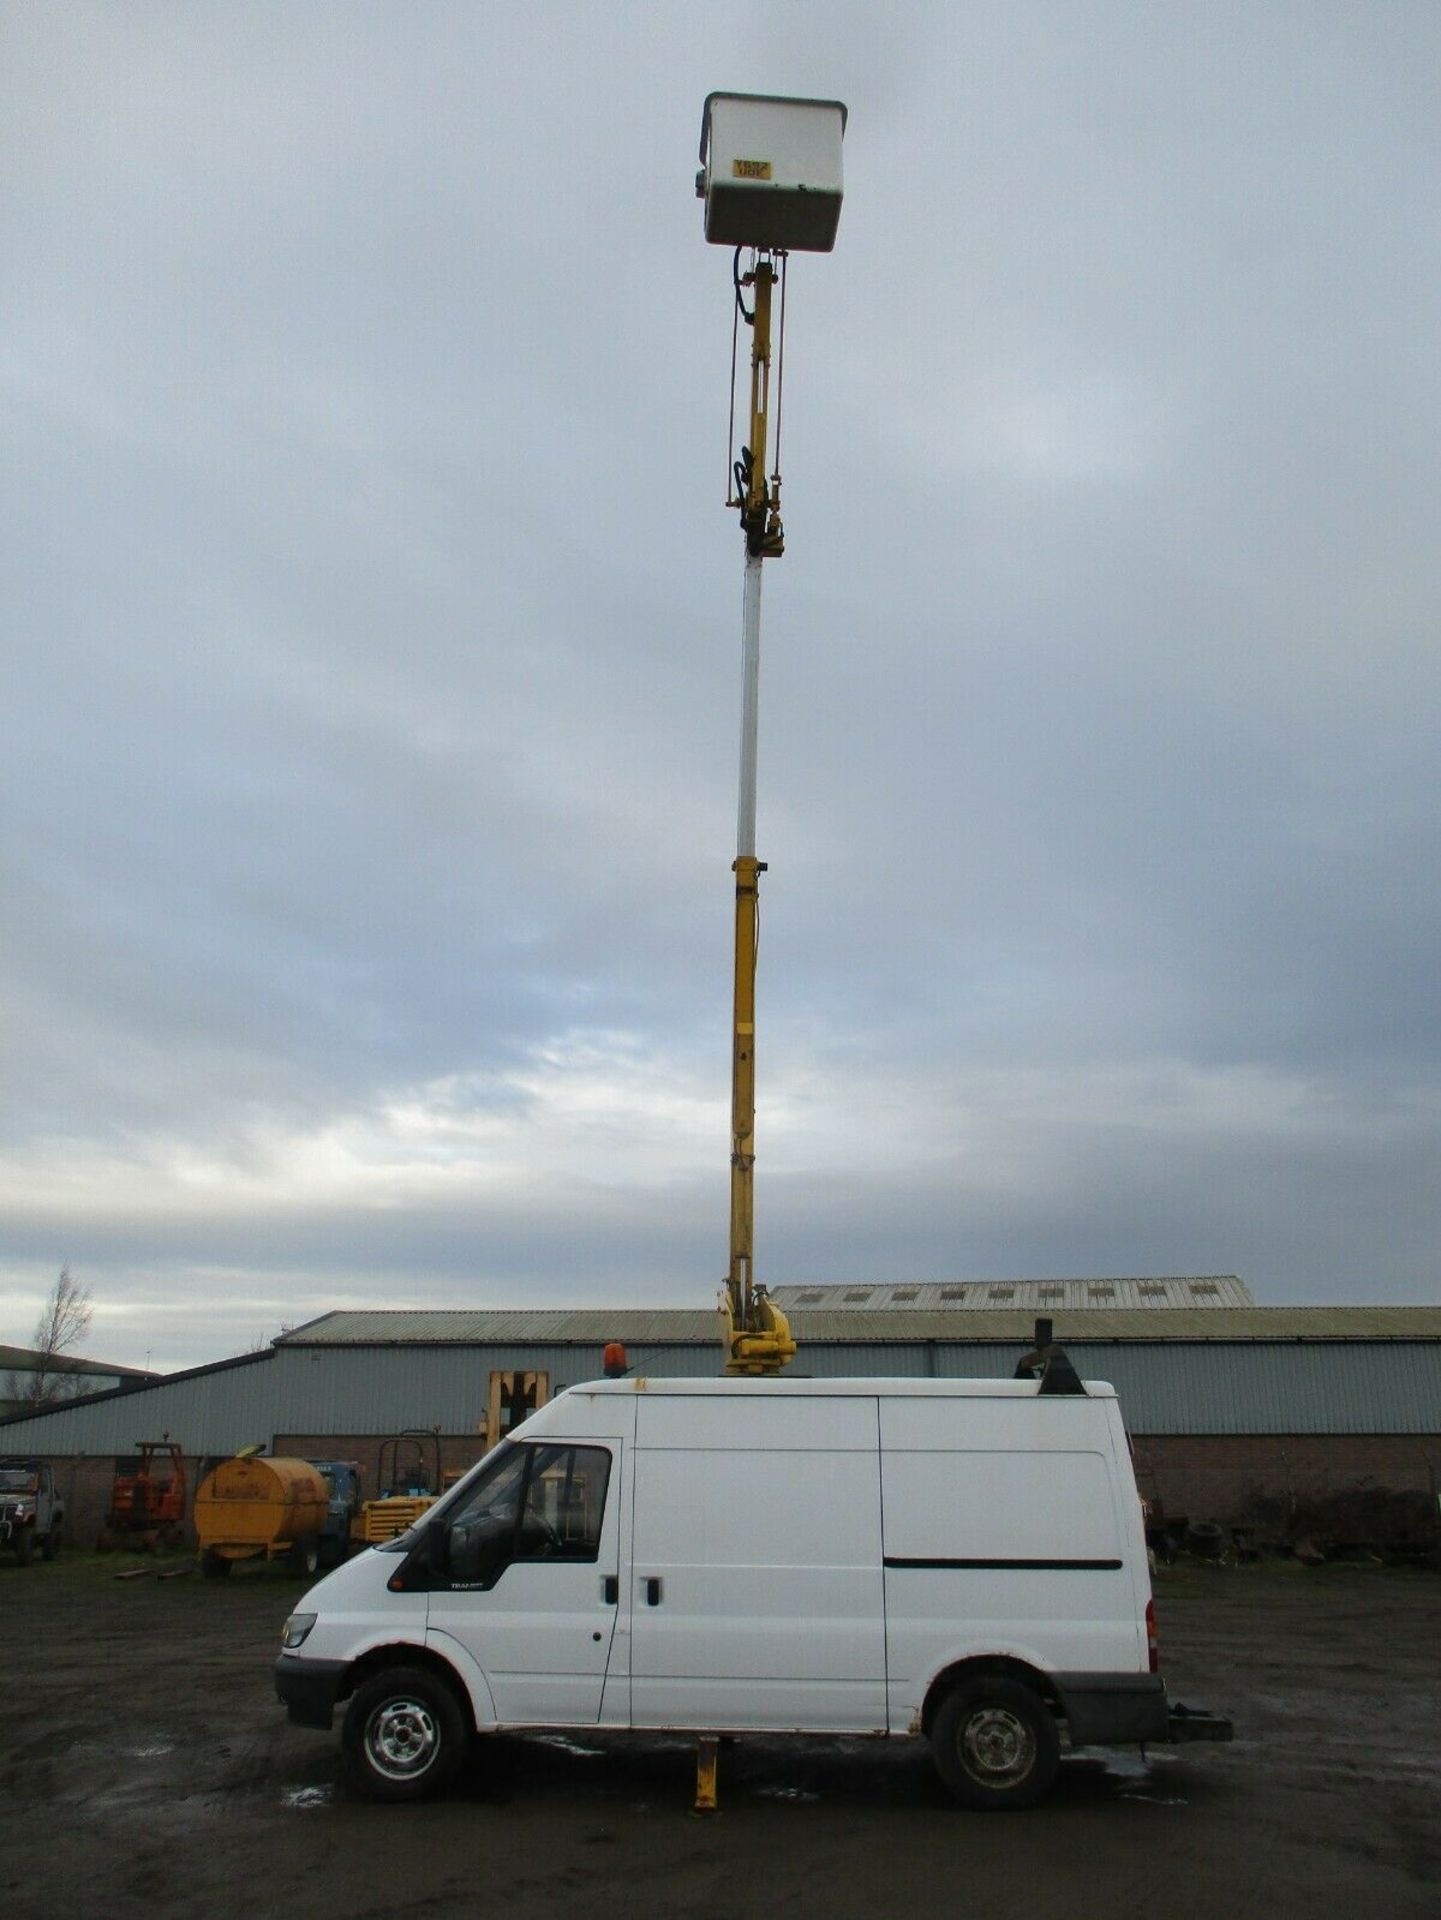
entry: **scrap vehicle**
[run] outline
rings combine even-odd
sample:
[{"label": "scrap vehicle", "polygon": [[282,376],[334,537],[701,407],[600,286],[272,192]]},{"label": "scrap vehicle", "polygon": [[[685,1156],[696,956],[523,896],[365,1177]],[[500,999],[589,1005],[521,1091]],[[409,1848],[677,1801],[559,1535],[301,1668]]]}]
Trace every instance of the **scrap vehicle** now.
[{"label": "scrap vehicle", "polygon": [[64,1507],[55,1490],[53,1469],[48,1463],[35,1458],[0,1458],[0,1545],[14,1551],[21,1566],[29,1565],[38,1547],[43,1560],[53,1560],[60,1547]]},{"label": "scrap vehicle", "polygon": [[96,1543],[102,1552],[118,1544],[147,1547],[174,1546],[182,1540],[187,1500],[187,1476],[183,1449],[165,1432],[160,1441],[137,1441],[135,1455],[117,1457],[107,1520]]},{"label": "scrap vehicle", "polygon": [[195,1521],[202,1571],[207,1578],[227,1577],[239,1561],[286,1559],[296,1575],[314,1575],[320,1566],[322,1538],[330,1515],[331,1490],[318,1468],[309,1461],[285,1457],[263,1457],[255,1446],[218,1465],[202,1482],[195,1499]]},{"label": "scrap vehicle", "polygon": [[380,1443],[377,1496],[361,1504],[352,1524],[352,1544],[370,1546],[392,1539],[409,1529],[440,1496],[443,1486],[438,1429],[404,1429]]}]

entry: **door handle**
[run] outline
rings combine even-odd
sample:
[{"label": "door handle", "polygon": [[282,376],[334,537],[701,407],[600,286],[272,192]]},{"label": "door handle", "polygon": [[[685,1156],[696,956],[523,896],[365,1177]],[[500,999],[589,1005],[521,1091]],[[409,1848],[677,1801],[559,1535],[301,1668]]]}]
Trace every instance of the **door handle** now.
[{"label": "door handle", "polygon": [[605,1575],[602,1580],[602,1595],[604,1603],[610,1605],[618,1605],[619,1593],[619,1586],[618,1575]]},{"label": "door handle", "polygon": [[645,1578],[646,1604],[652,1608],[661,1604],[663,1594],[663,1580],[658,1577],[653,1576]]}]

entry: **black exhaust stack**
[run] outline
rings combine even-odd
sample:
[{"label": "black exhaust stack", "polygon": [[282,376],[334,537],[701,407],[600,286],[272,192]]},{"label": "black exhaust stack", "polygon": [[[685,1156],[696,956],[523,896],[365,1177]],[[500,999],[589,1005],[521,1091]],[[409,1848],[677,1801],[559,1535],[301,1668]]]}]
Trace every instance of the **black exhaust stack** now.
[{"label": "black exhaust stack", "polygon": [[1018,1379],[1040,1379],[1039,1394],[1085,1394],[1085,1388],[1065,1352],[1053,1339],[1053,1324],[1050,1318],[1037,1318],[1035,1325],[1033,1350],[1022,1357],[1017,1365],[1014,1377]]}]

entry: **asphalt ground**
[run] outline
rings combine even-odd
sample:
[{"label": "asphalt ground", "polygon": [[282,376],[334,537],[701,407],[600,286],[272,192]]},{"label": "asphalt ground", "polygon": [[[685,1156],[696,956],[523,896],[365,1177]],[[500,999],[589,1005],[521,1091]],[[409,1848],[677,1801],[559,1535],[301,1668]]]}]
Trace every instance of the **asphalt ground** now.
[{"label": "asphalt ground", "polygon": [[[340,1780],[337,1737],[289,1727],[270,1685],[279,1627],[300,1589],[277,1569],[240,1569],[228,1583],[156,1579],[156,1570],[186,1562],[64,1557],[25,1569],[0,1558],[6,1734],[0,1745],[0,1913],[10,1920],[59,1920],[83,1908],[115,1920],[280,1915],[342,1920],[508,1916],[955,1915],[1023,1920],[1260,1915],[1439,1920],[1441,1900],[1441,1574],[1366,1567],[1176,1567],[1156,1579],[1163,1662],[1173,1696],[1230,1714],[1235,1744],[1068,1756],[1053,1796],[1031,1812],[987,1816],[953,1806],[917,1742],[742,1741],[722,1749],[719,1814],[693,1815],[694,1747],[680,1740],[589,1735],[506,1737],[483,1742],[445,1799],[394,1809],[351,1800]],[[115,1580],[126,1565],[144,1565],[143,1578]]]}]

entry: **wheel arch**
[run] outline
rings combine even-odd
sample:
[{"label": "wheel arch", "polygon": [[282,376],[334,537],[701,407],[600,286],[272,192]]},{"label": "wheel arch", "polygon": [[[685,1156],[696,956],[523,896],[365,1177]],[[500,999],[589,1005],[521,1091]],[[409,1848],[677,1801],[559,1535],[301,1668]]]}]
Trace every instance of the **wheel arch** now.
[{"label": "wheel arch", "polygon": [[428,1673],[439,1679],[455,1697],[470,1732],[477,1731],[477,1718],[470,1692],[454,1666],[439,1653],[410,1641],[374,1645],[358,1657],[347,1670],[337,1696],[337,1700],[347,1700],[365,1682],[389,1668],[408,1666]]},{"label": "wheel arch", "polygon": [[941,1701],[959,1684],[982,1677],[999,1677],[1019,1681],[1037,1693],[1057,1718],[1064,1717],[1060,1695],[1051,1676],[1031,1663],[1012,1655],[1000,1654],[978,1654],[955,1661],[938,1672],[930,1682],[922,1705],[920,1731],[929,1739]]}]

